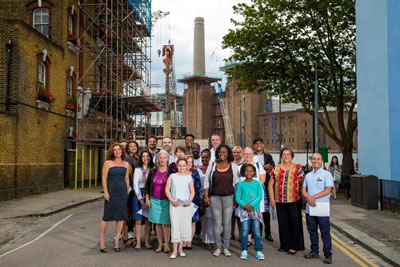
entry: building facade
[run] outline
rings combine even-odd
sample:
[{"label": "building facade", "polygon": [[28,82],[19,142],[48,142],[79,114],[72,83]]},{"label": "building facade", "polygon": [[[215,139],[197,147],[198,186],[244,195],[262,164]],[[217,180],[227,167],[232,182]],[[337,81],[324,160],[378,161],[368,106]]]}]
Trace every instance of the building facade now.
[{"label": "building facade", "polygon": [[[100,1],[53,0],[31,1],[0,0],[0,142],[2,146],[0,153],[0,200],[61,189],[70,184],[71,178],[75,178],[75,188],[79,177],[79,186],[86,186],[88,178],[98,178],[104,158],[104,150],[108,143],[124,136],[133,122],[132,114],[143,114],[158,109],[153,107],[153,102],[134,93],[141,88],[136,86],[138,79],[149,84],[149,74],[143,70],[149,69],[150,58],[131,51],[143,51],[150,34],[149,28],[136,22],[138,14],[130,13],[134,8],[129,0],[120,1],[106,8]],[[103,22],[110,20],[125,30],[118,35],[106,34],[106,28],[110,26]],[[121,33],[125,36],[133,35],[142,40],[133,42],[133,38],[121,38]],[[138,1],[148,3],[146,13],[151,12],[149,1]],[[139,63],[130,56],[137,56],[143,60]],[[116,14],[125,14],[123,22]],[[115,46],[117,37],[121,40],[119,47]]]}]

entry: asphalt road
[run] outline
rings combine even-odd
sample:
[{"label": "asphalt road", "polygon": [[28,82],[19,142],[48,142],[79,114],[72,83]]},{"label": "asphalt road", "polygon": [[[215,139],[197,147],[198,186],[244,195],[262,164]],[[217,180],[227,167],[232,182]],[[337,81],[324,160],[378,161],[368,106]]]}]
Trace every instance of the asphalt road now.
[{"label": "asphalt road", "polygon": [[[178,266],[274,266],[325,266],[320,259],[308,260],[303,257],[308,250],[310,244],[306,228],[305,230],[306,252],[300,252],[293,256],[276,251],[279,246],[277,223],[272,221],[272,227],[274,243],[263,241],[263,252],[267,258],[263,261],[255,260],[255,253],[252,246],[249,250],[249,257],[247,261],[240,260],[240,243],[236,240],[231,242],[232,257],[228,258],[222,255],[217,258],[212,256],[210,251],[203,249],[200,244],[195,243],[192,250],[187,252],[187,256],[183,258],[179,257],[174,260],[170,260],[168,255],[163,253],[157,254],[152,250],[145,249],[137,250],[130,248],[125,248],[121,241],[121,252],[117,253],[113,249],[114,224],[109,225],[106,244],[109,252],[105,254],[100,253],[98,247],[100,222],[103,210],[102,200],[43,218],[26,218],[14,219],[9,221],[10,226],[9,231],[17,237],[12,241],[0,247],[0,266],[41,266],[54,266],[58,267],[67,266],[149,266],[153,267],[173,265]],[[332,229],[333,243],[333,266],[389,266],[381,260]],[[322,244],[319,252],[322,256]],[[156,246],[155,240],[152,245]]]}]

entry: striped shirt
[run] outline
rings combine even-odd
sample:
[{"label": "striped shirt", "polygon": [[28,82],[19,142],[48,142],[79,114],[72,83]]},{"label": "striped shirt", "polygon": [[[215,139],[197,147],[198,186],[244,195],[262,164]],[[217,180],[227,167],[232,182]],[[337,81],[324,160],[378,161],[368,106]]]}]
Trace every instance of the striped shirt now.
[{"label": "striped shirt", "polygon": [[301,198],[301,188],[304,178],[304,172],[300,165],[293,164],[291,168],[286,171],[281,168],[281,164],[279,164],[270,172],[271,178],[275,180],[274,187],[274,195],[276,203],[291,203],[296,201]]}]

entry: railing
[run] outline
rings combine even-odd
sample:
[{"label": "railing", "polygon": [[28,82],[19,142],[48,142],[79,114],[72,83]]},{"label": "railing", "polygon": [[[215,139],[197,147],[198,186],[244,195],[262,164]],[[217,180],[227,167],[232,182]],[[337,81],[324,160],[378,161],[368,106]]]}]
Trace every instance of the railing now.
[{"label": "railing", "polygon": [[400,213],[400,181],[396,181],[390,180],[379,179],[378,188],[381,210],[389,210],[391,211]]}]

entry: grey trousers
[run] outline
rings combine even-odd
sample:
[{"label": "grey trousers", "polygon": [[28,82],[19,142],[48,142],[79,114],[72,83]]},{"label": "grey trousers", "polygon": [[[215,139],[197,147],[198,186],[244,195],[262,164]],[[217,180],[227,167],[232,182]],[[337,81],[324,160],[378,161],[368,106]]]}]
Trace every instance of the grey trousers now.
[{"label": "grey trousers", "polygon": [[211,196],[210,198],[212,215],[213,217],[213,229],[216,248],[222,248],[221,235],[223,229],[223,247],[229,250],[230,244],[231,229],[231,225],[233,206],[233,195],[230,196],[223,196],[225,197],[217,196]]}]

